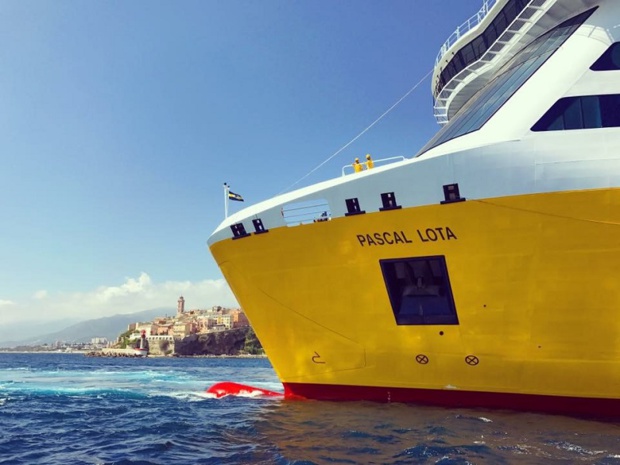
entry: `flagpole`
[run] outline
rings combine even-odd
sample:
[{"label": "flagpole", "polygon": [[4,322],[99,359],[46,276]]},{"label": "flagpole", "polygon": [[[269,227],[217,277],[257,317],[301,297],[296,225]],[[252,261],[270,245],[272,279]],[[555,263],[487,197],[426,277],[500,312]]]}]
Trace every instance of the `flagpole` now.
[{"label": "flagpole", "polygon": [[225,218],[227,218],[228,214],[228,199],[229,187],[226,182],[225,184],[224,182],[224,202]]}]

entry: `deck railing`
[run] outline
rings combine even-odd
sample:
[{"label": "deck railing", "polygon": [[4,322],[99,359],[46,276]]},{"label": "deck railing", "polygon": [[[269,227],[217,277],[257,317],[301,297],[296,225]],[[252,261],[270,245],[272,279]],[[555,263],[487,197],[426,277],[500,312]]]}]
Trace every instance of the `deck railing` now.
[{"label": "deck railing", "polygon": [[312,199],[312,200],[290,203],[282,206],[281,213],[285,223],[289,226],[295,226],[303,224],[313,223],[327,221],[331,220],[331,212],[328,201],[324,199]]},{"label": "deck railing", "polygon": [[[499,35],[481,56],[465,67],[448,81],[443,87],[435,99],[434,112],[436,119],[440,125],[448,124],[448,101],[455,93],[456,89],[465,85],[476,77],[484,73],[485,68],[490,67],[495,57],[510,49],[537,23],[538,19],[545,15],[557,0],[529,0],[523,8]],[[487,0],[478,14],[483,14],[480,21],[488,14],[488,10],[497,3],[497,0]],[[447,41],[444,47],[448,48],[458,39],[453,39],[449,46]]]},{"label": "deck railing", "polygon": [[461,37],[481,23],[484,18],[486,17],[490,10],[497,2],[497,0],[484,0],[482,8],[478,12],[463,23],[454,31],[440,48],[436,61],[436,65],[440,62],[441,58],[445,55],[451,46]]},{"label": "deck railing", "polygon": [[[376,167],[387,164],[403,161],[407,158],[403,156],[395,156],[393,157],[383,158],[381,159],[373,160],[374,166]],[[348,164],[342,167],[342,176],[354,173],[354,169],[352,164]],[[361,163],[364,172],[367,169],[366,164],[363,158],[360,163]]]}]

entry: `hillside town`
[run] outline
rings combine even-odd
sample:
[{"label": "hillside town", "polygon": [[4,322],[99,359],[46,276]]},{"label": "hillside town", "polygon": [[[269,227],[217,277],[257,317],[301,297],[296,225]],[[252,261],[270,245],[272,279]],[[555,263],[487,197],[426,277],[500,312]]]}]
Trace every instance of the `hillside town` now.
[{"label": "hillside town", "polygon": [[178,298],[176,315],[156,318],[149,322],[138,322],[130,324],[126,332],[121,335],[113,346],[119,348],[134,347],[141,338],[145,338],[149,348],[149,354],[153,355],[174,353],[175,345],[193,335],[205,335],[237,329],[249,329],[250,325],[247,318],[241,309],[233,309],[216,306],[209,309],[194,309],[185,311],[185,300],[182,296]]},{"label": "hillside town", "polygon": [[136,322],[128,326],[129,340],[137,339],[144,330],[149,341],[182,339],[192,334],[204,334],[238,328],[249,327],[249,322],[241,309],[232,309],[215,306],[210,309],[199,309],[185,310],[185,300],[183,296],[178,298],[176,315],[157,318],[150,322]]},{"label": "hillside town", "polygon": [[[141,340],[145,340],[149,355],[178,355],[188,352],[187,342],[192,342],[196,347],[196,341],[210,341],[212,351],[223,353],[262,353],[262,347],[253,332],[246,316],[240,308],[226,308],[218,305],[208,309],[197,309],[186,310],[186,301],[182,296],[178,298],[176,314],[172,316],[163,316],[155,318],[151,321],[140,321],[129,324],[127,328],[113,340],[103,337],[92,338],[89,342],[63,341],[1,349],[7,351],[46,352],[87,352],[91,354],[107,355],[122,353],[137,346]],[[194,347],[192,352],[201,352]]]}]

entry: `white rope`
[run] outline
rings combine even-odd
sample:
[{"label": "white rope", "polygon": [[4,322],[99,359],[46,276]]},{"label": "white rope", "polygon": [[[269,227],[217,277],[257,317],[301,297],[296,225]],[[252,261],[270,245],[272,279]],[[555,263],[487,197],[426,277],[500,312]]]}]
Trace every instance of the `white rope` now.
[{"label": "white rope", "polygon": [[374,121],[351,140],[339,149],[324,161],[301,178],[282,191],[280,194],[289,190],[327,163],[359,138],[369,130],[389,113],[406,98],[433,72],[431,70],[421,79],[407,92],[397,101]]}]

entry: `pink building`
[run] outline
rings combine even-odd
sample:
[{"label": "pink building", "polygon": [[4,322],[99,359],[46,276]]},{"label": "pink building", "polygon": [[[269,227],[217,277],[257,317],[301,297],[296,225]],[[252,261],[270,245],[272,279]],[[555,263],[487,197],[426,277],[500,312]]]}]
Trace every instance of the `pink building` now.
[{"label": "pink building", "polygon": [[230,312],[231,320],[231,326],[234,328],[245,327],[250,326],[249,322],[244,312],[239,309],[237,310],[233,310]]}]

